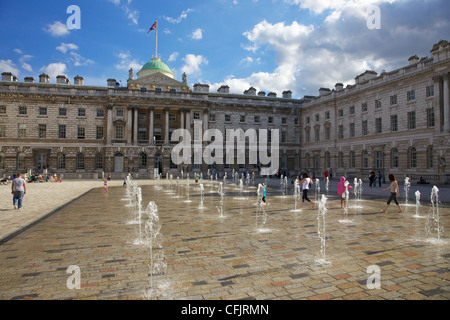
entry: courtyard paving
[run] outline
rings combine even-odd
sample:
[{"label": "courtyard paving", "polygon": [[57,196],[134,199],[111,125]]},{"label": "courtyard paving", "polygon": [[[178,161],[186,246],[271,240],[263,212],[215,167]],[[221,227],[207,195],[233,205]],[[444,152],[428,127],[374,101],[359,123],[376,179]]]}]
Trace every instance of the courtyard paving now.
[{"label": "courtyard paving", "polygon": [[[346,218],[335,193],[336,183],[331,184],[327,202],[326,223],[325,264],[320,253],[322,243],[318,235],[318,209],[307,205],[300,211],[293,211],[295,206],[291,187],[288,195],[282,196],[278,180],[270,180],[267,197],[270,204],[266,208],[267,218],[263,229],[256,222],[256,188],[245,186],[241,194],[237,184],[227,183],[224,190],[223,217],[219,216],[218,182],[203,181],[204,209],[199,209],[201,194],[198,184],[191,180],[189,202],[186,195],[186,179],[175,183],[136,180],[142,191],[142,203],[144,212],[150,200],[156,203],[161,224],[159,241],[162,249],[154,248],[153,253],[164,253],[165,271],[151,275],[150,266],[152,262],[149,246],[139,243],[145,233],[144,223],[139,230],[134,207],[129,207],[122,181],[112,181],[105,193],[102,181],[66,181],[62,183],[30,184],[22,211],[12,209],[9,186],[1,186],[0,200],[3,207],[0,211],[0,299],[85,299],[116,300],[139,299],[168,300],[324,300],[333,299],[356,300],[367,299],[446,300],[450,298],[449,247],[450,211],[446,194],[449,189],[443,188],[439,209],[440,223],[444,228],[439,242],[425,231],[426,217],[431,207],[428,200],[431,186],[411,186],[411,199],[417,188],[422,188],[422,204],[417,218],[415,205],[404,206],[401,214],[392,205],[386,214],[380,211],[389,195],[366,185],[362,201],[350,201]],[[80,289],[70,289],[67,282],[73,273],[67,273],[70,266],[79,267]],[[380,288],[368,289],[368,279],[375,274],[367,271],[370,266],[378,268]],[[309,197],[314,201],[315,195],[313,190]],[[322,185],[322,193],[327,194]]]}]

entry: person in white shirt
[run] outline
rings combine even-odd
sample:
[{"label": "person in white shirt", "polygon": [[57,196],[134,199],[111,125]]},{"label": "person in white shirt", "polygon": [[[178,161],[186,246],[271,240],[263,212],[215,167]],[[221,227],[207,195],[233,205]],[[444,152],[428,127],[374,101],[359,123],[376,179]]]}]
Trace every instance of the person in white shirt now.
[{"label": "person in white shirt", "polygon": [[22,178],[21,173],[19,173],[17,178],[14,179],[12,183],[11,192],[13,195],[13,203],[15,210],[16,208],[20,210],[22,208],[23,198],[23,197],[26,193],[26,181]]},{"label": "person in white shirt", "polygon": [[310,185],[314,184],[313,183],[312,179],[309,176],[307,172],[303,173],[303,178],[299,183],[302,187],[303,192],[302,199],[302,208],[303,208],[305,200],[311,203],[313,208],[315,207],[315,203],[311,201],[308,197],[308,192]]}]

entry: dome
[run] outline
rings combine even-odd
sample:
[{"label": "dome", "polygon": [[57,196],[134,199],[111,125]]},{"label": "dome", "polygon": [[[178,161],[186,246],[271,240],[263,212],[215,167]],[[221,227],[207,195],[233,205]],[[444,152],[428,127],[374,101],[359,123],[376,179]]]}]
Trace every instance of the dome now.
[{"label": "dome", "polygon": [[162,62],[160,58],[153,58],[150,62],[146,63],[142,68],[137,74],[139,78],[153,74],[158,72],[163,74],[173,79],[175,78],[175,76],[168,66],[164,63]]}]

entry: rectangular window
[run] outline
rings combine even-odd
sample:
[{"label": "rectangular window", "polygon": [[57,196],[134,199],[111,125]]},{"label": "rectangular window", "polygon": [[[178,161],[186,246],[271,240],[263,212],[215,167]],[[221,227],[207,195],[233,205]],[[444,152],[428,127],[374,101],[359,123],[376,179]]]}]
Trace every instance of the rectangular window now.
[{"label": "rectangular window", "polygon": [[391,115],[391,131],[393,132],[397,132],[398,130],[398,116],[396,115]]},{"label": "rectangular window", "polygon": [[231,115],[226,114],[225,117],[225,122],[231,122]]},{"label": "rectangular window", "polygon": [[397,103],[397,95],[392,95],[394,96],[390,96],[390,104],[391,106],[396,105],[397,105],[398,101]]},{"label": "rectangular window", "polygon": [[273,124],[274,120],[275,119],[271,116],[268,117],[268,122],[269,124]]},{"label": "rectangular window", "polygon": [[[146,140],[147,136],[147,129],[145,128],[138,128],[138,140]],[[170,134],[169,136],[171,136]]]},{"label": "rectangular window", "polygon": [[216,114],[214,112],[210,112],[209,115],[209,121],[214,122],[216,121]]},{"label": "rectangular window", "polygon": [[155,115],[154,113],[154,120],[158,121],[161,120],[161,114],[160,113],[156,113]]},{"label": "rectangular window", "polygon": [[45,139],[46,137],[46,124],[39,124],[38,127],[38,137],[41,139]]},{"label": "rectangular window", "polygon": [[244,115],[240,115],[240,123],[245,123],[246,121],[246,116]]},{"label": "rectangular window", "polygon": [[320,121],[320,115],[319,114],[315,114],[315,121],[318,122]]},{"label": "rectangular window", "polygon": [[59,108],[59,116],[67,116],[67,109],[65,108]]},{"label": "rectangular window", "polygon": [[174,113],[170,113],[169,116],[169,120],[172,121],[176,121],[176,114]]},{"label": "rectangular window", "polygon": [[46,116],[47,114],[47,107],[39,107],[39,115],[42,116]]},{"label": "rectangular window", "polygon": [[18,114],[21,115],[26,115],[27,113],[27,107],[25,106],[19,106]]},{"label": "rectangular window", "polygon": [[376,132],[377,134],[381,134],[382,132],[382,118],[376,118],[375,121],[375,126]]},{"label": "rectangular window", "polygon": [[355,114],[355,106],[350,106],[349,111],[349,112],[351,115]]},{"label": "rectangular window", "polygon": [[320,141],[320,129],[315,129],[315,141],[318,142]]},{"label": "rectangular window", "polygon": [[308,117],[310,116],[306,117],[306,124],[310,124],[310,117]]},{"label": "rectangular window", "polygon": [[427,126],[430,127],[434,127],[435,125],[435,119],[434,108],[428,108],[427,111]]},{"label": "rectangular window", "polygon": [[325,113],[325,119],[328,120],[330,119],[330,113],[331,112],[327,111]]},{"label": "rectangular window", "polygon": [[281,123],[283,124],[287,124],[287,118],[283,117],[282,119],[281,117]]},{"label": "rectangular window", "polygon": [[362,122],[362,135],[364,136],[368,135],[368,122],[369,121],[365,120],[363,121]]},{"label": "rectangular window", "polygon": [[6,114],[6,106],[0,106],[0,114]]},{"label": "rectangular window", "polygon": [[260,123],[260,116],[256,116],[255,114],[254,119],[254,123]]},{"label": "rectangular window", "polygon": [[[138,118],[139,116],[139,120],[144,121],[146,120],[147,116],[147,114],[145,113],[139,113]],[[172,120],[170,116],[169,114],[169,120]]]},{"label": "rectangular window", "polygon": [[368,110],[368,104],[366,103],[362,103],[361,107],[362,111],[363,112],[367,112]]},{"label": "rectangular window", "polygon": [[193,119],[196,120],[200,120],[200,113],[198,112],[194,112],[193,115]]},{"label": "rectangular window", "polygon": [[66,125],[59,125],[58,128],[58,137],[61,139],[65,139],[66,137]]},{"label": "rectangular window", "polygon": [[118,140],[122,140],[123,138],[123,126],[119,125],[118,124],[115,128],[115,139]]},{"label": "rectangular window", "polygon": [[350,138],[356,137],[355,136],[355,123],[350,123],[349,129],[350,133]]},{"label": "rectangular window", "polygon": [[344,127],[343,125],[339,125],[338,128],[338,139],[344,139]]},{"label": "rectangular window", "polygon": [[343,117],[344,115],[344,109],[338,109],[338,117]]},{"label": "rectangular window", "polygon": [[377,109],[382,108],[382,103],[381,99],[377,99],[376,101],[375,99],[375,108]]},{"label": "rectangular window", "polygon": [[82,108],[78,108],[78,117],[85,117],[86,115],[86,109]]},{"label": "rectangular window", "polygon": [[104,116],[104,110],[102,109],[97,109],[97,114],[96,116],[100,118],[103,118]]},{"label": "rectangular window", "polygon": [[414,101],[415,99],[415,90],[410,90],[412,91],[408,91],[407,94],[407,99],[408,103],[410,101]]},{"label": "rectangular window", "polygon": [[124,117],[124,109],[116,109],[116,116],[117,118],[121,118]]},{"label": "rectangular window", "polygon": [[18,138],[26,138],[26,124],[18,124]]},{"label": "rectangular window", "polygon": [[326,140],[330,140],[331,138],[331,129],[330,127],[326,127],[325,130],[325,138]]},{"label": "rectangular window", "polygon": [[427,86],[426,89],[426,97],[433,97],[434,95],[434,85],[430,86]]},{"label": "rectangular window", "polygon": [[416,115],[415,111],[412,111],[407,113],[408,125],[408,129],[411,130],[416,128]]},{"label": "rectangular window", "polygon": [[104,138],[104,127],[102,126],[97,126],[96,129],[96,139],[99,140],[103,140]]},{"label": "rectangular window", "polygon": [[77,138],[80,139],[85,139],[85,127],[81,126],[78,126],[77,131]]},{"label": "rectangular window", "polygon": [[5,138],[6,136],[6,125],[0,125],[0,138]]}]

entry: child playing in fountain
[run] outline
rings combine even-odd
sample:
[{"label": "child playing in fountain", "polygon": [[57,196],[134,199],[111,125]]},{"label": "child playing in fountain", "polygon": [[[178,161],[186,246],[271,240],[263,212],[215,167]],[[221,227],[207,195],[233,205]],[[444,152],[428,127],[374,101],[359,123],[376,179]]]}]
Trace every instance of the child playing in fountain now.
[{"label": "child playing in fountain", "polygon": [[262,200],[266,205],[270,205],[269,204],[266,200],[266,186],[263,182],[262,184],[263,192]]},{"label": "child playing in fountain", "polygon": [[307,172],[303,173],[303,178],[300,182],[299,180],[299,185],[302,185],[302,189],[303,193],[302,198],[302,209],[304,206],[304,202],[305,200],[311,203],[313,208],[315,207],[315,203],[311,201],[308,197],[308,192],[310,185],[314,184],[313,183],[312,179],[309,176]]},{"label": "child playing in fountain", "polygon": [[[345,200],[345,193],[346,189],[345,186],[346,178],[343,176],[341,176],[340,182],[338,185],[338,194],[340,197],[341,205],[341,209],[343,208],[343,204]],[[349,185],[348,184],[348,189],[353,189],[353,187]]]},{"label": "child playing in fountain", "polygon": [[391,202],[392,201],[394,201],[398,207],[398,212],[400,213],[403,211],[402,210],[397,199],[397,194],[399,194],[398,182],[393,174],[389,174],[389,179],[391,182],[390,186],[387,188],[382,190],[383,192],[389,189],[391,192],[390,198],[389,198],[385,207],[382,211],[384,213],[386,213],[387,209]]}]

